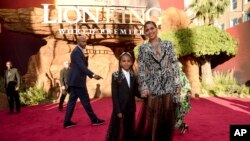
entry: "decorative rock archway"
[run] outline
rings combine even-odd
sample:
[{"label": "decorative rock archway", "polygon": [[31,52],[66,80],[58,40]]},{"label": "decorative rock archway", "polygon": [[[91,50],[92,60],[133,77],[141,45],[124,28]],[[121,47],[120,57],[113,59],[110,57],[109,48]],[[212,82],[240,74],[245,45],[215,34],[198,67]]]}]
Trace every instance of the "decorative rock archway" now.
[{"label": "decorative rock archway", "polygon": [[[59,72],[62,67],[65,60],[69,60],[69,56],[76,43],[76,34],[62,34],[57,30],[60,28],[74,29],[77,27],[83,29],[108,29],[113,30],[121,28],[129,30],[142,30],[143,28],[142,24],[138,22],[133,24],[98,24],[93,23],[85,24],[70,24],[66,23],[56,24],[47,24],[43,23],[44,9],[40,8],[22,8],[18,9],[0,9],[0,17],[3,21],[5,28],[12,31],[26,33],[36,35],[46,40],[47,44],[41,47],[38,53],[30,57],[27,73],[24,75],[24,79],[27,86],[31,86],[37,84],[43,87],[47,92],[58,93],[57,84],[59,77]],[[91,99],[94,96],[97,84],[100,84],[102,96],[110,96],[111,92],[110,88],[111,76],[112,72],[116,71],[118,67],[118,63],[116,56],[119,52],[124,51],[132,50],[135,45],[143,43],[142,36],[138,34],[130,35],[103,34],[99,32],[97,33],[87,35],[88,39],[88,45],[86,49],[89,57],[89,68],[98,74],[101,74],[104,79],[99,81],[88,79],[88,88]],[[174,28],[179,28],[188,27],[189,21],[184,12],[171,7],[170,11],[163,12],[164,22],[161,26],[164,31]],[[49,19],[55,19],[57,12],[55,9],[50,9]],[[122,17],[121,13],[115,11],[112,16],[118,19]],[[76,17],[75,13],[69,13],[69,16],[73,21]],[[104,13],[100,13],[105,21]],[[90,20],[89,17],[85,20]]]}]

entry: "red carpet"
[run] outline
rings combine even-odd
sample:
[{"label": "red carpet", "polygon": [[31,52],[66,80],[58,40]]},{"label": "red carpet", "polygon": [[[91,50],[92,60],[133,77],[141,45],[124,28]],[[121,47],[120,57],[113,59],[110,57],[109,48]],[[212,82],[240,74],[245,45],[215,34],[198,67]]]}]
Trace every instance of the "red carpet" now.
[{"label": "red carpet", "polygon": [[[7,111],[0,111],[0,141],[104,141],[107,128],[112,109],[112,105],[110,97],[105,99],[100,99],[92,100],[92,105],[97,115],[101,118],[106,120],[106,123],[102,126],[91,126],[90,122],[80,103],[77,104],[72,121],[77,122],[77,126],[67,129],[63,129],[63,119],[66,112],[58,112],[58,104],[54,104],[31,106],[22,108],[22,112],[20,114],[6,115]],[[192,108],[191,111],[186,117],[186,121],[189,126],[189,132],[183,135],[176,134],[174,140],[175,141],[229,141],[229,124],[250,124],[250,99],[226,98],[216,98],[213,97],[209,98],[191,99]]]}]

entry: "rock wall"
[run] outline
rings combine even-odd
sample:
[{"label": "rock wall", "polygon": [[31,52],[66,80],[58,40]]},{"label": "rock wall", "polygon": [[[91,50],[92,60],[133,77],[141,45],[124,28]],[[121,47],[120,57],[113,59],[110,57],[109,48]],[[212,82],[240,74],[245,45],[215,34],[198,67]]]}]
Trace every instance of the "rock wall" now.
[{"label": "rock wall", "polygon": [[[31,56],[29,60],[28,71],[23,77],[25,83],[27,87],[32,86],[36,84],[44,88],[48,92],[52,94],[50,95],[55,95],[58,86],[59,80],[59,75],[60,71],[63,67],[63,62],[70,59],[70,54],[72,50],[75,46],[76,36],[68,34],[60,34],[58,31],[59,28],[74,28],[72,24],[65,23],[59,24],[47,24],[43,23],[43,18],[44,10],[40,8],[20,8],[18,9],[0,9],[0,17],[4,22],[4,27],[11,31],[26,33],[37,35],[44,39],[47,43],[46,45],[42,46],[39,50],[37,54]],[[114,37],[113,35],[109,36],[104,36],[100,34],[97,34],[93,36],[92,35],[86,36],[89,38],[90,44],[96,44],[93,46],[87,46],[86,49],[89,50],[89,68],[94,72],[101,75],[104,79],[99,81],[89,79],[87,84],[89,92],[90,97],[93,98],[96,92],[97,83],[100,88],[99,92],[101,97],[110,96],[111,92],[110,88],[111,80],[111,74],[118,69],[117,63],[118,64],[115,54],[127,47],[133,47],[136,42],[141,42],[141,37],[129,36],[120,37],[118,36]],[[49,11],[49,19],[56,19],[57,11],[53,9]],[[91,25],[81,25],[81,29],[86,29],[90,27],[97,28],[90,24]],[[70,19],[75,19],[75,13],[69,13]],[[118,28],[111,25],[105,25],[105,28]],[[112,16],[120,16],[116,14]],[[57,98],[60,95],[56,94]],[[99,52],[100,50],[106,52]]]},{"label": "rock wall", "polygon": [[88,82],[87,85],[90,97],[93,97],[94,95],[98,90],[97,84],[101,84],[100,85],[101,94],[100,97],[106,97],[111,95],[111,85],[112,73],[118,70],[118,61],[113,52],[110,48],[103,46],[88,46],[87,49],[100,50],[110,51],[106,54],[89,54],[88,60],[90,70],[93,70],[93,72],[102,76],[104,78],[98,81],[94,79],[87,79]]},{"label": "rock wall", "polygon": [[[64,21],[61,23],[44,23],[44,9],[34,7],[32,8],[7,9],[0,9],[0,19],[2,19],[4,23],[4,27],[9,30],[18,32],[29,33],[42,36],[51,36],[56,39],[71,41],[75,41],[75,36],[77,35],[71,34],[61,34],[58,29],[80,29],[84,30],[93,29],[97,30],[100,29],[109,29],[113,30],[122,27],[122,26],[127,29],[132,29],[139,28],[143,25],[136,25],[134,26],[114,24],[112,22],[115,22],[115,20],[121,21],[121,17],[122,17],[120,13],[110,13],[113,21],[107,24],[105,24],[106,19],[105,18],[106,14],[101,11],[99,13],[99,18],[102,19],[97,26],[90,17],[86,16],[84,20],[89,24],[82,23],[74,24],[67,23]],[[117,38],[119,36],[111,34],[108,36],[103,34],[99,32],[95,32],[95,34],[91,34],[87,37],[90,39],[95,39],[95,40],[99,39],[101,40]],[[48,19],[51,21],[58,19],[58,10],[54,9],[48,9]],[[76,20],[76,13],[71,11],[67,14],[70,21]],[[136,35],[134,36],[123,36],[123,40],[125,38],[132,39],[132,43],[134,39],[141,39],[140,35]],[[130,15],[126,15],[127,18]],[[80,33],[83,34],[84,32]]]},{"label": "rock wall", "polygon": [[[27,86],[32,86],[36,84],[44,88],[48,93],[54,94],[58,97],[58,92],[59,73],[63,66],[63,62],[70,59],[69,57],[72,50],[75,47],[76,35],[68,34],[60,34],[58,30],[60,28],[69,28],[74,29],[76,25],[82,29],[87,29],[91,28],[97,29],[101,28],[110,29],[117,29],[121,28],[130,29],[142,29],[142,25],[131,25],[97,24],[79,24],[75,25],[64,22],[60,24],[47,24],[43,23],[44,10],[40,8],[20,8],[18,9],[0,9],[0,18],[4,26],[7,30],[31,34],[38,36],[46,41],[48,43],[41,47],[37,54],[31,56],[29,60],[28,71],[23,77]],[[97,93],[102,97],[111,96],[111,74],[118,69],[118,62],[115,56],[122,51],[130,51],[138,44],[142,43],[143,41],[140,35],[112,35],[114,34],[106,35],[98,33],[87,36],[89,43],[86,49],[89,57],[89,67],[93,72],[101,75],[104,79],[97,81],[89,78],[87,85],[91,99]],[[184,28],[188,27],[189,21],[184,12],[175,8],[171,8],[162,13],[161,17],[163,19],[161,27],[162,27],[161,31],[167,31],[174,28]],[[49,19],[51,20],[56,19],[58,12],[54,9],[49,9]],[[77,19],[74,12],[69,12],[68,15],[71,20]],[[115,18],[123,17],[118,13],[112,13],[111,17],[117,17]],[[101,18],[102,16],[104,21],[105,19],[104,13],[99,13]],[[85,21],[92,21],[87,16]],[[134,67],[137,72],[137,63]]]},{"label": "rock wall", "polygon": [[34,55],[30,57],[27,73],[23,76],[25,83],[28,87],[36,84],[42,87],[48,92],[49,92],[50,88],[54,86],[55,86],[57,79],[58,81],[60,69],[63,67],[63,62],[67,60],[69,60],[69,56],[71,51],[73,47],[73,45],[69,45],[66,41],[46,38],[47,43],[46,45],[41,47],[37,54]]},{"label": "rock wall", "polygon": [[[60,71],[63,67],[63,62],[70,59],[70,54],[72,50],[75,46],[74,44],[69,44],[65,41],[53,39],[46,39],[47,45],[40,48],[39,52],[35,55],[31,56],[29,63],[28,70],[27,74],[23,77],[27,86],[31,86],[36,84],[44,88],[49,93],[51,89],[53,94],[54,91],[51,88],[57,87],[58,83],[59,83]],[[87,46],[86,49],[89,53],[88,54],[89,69],[95,73],[101,75],[104,79],[98,81],[93,79],[87,79],[87,85],[91,99],[95,95],[97,84],[100,84],[101,92],[101,96],[105,97],[110,96],[110,92],[111,76],[112,72],[116,71],[118,67],[118,62],[113,52],[110,48],[103,46]]]}]

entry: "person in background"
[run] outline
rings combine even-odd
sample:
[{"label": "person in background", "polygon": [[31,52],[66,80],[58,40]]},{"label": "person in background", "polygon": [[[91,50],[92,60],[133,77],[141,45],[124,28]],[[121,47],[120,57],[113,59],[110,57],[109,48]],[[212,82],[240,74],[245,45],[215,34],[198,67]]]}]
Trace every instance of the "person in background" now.
[{"label": "person in background", "polygon": [[113,73],[112,76],[112,80],[111,84],[112,94],[113,110],[108,130],[107,132],[106,141],[133,141],[135,136],[134,137],[135,129],[135,110],[136,112],[135,96],[139,97],[140,95],[138,88],[138,85],[137,78],[134,73],[132,68],[133,66],[133,60],[132,55],[128,52],[124,52],[120,55],[119,60],[119,67],[118,71]]},{"label": "person in background", "polygon": [[60,72],[60,77],[61,91],[61,95],[59,103],[59,111],[62,111],[63,109],[63,104],[66,96],[68,92],[67,91],[68,87],[67,82],[68,73],[70,68],[69,67],[69,61],[65,61],[64,63],[64,67]]},{"label": "person in background", "polygon": [[67,106],[64,122],[64,127],[67,128],[77,125],[73,121],[72,123],[71,118],[73,114],[77,99],[79,98],[81,102],[92,123],[92,125],[100,125],[104,124],[104,120],[98,118],[94,112],[90,103],[89,95],[87,90],[86,81],[86,76],[93,78],[97,80],[102,79],[102,77],[98,75],[93,73],[92,71],[87,68],[87,60],[84,56],[84,50],[87,44],[87,39],[83,36],[79,36],[77,39],[77,45],[73,50],[70,56],[71,60],[70,68],[67,80],[68,88],[68,90],[70,94],[69,100]]},{"label": "person in background", "polygon": [[186,114],[190,111],[191,107],[190,102],[191,90],[191,86],[189,81],[186,75],[183,71],[182,69],[183,65],[179,62],[180,70],[180,75],[181,91],[179,96],[178,99],[176,111],[175,120],[175,128],[180,131],[179,132],[180,134],[184,134],[185,132],[189,130],[189,128],[187,124],[185,122],[185,118]]},{"label": "person in background", "polygon": [[16,105],[16,112],[19,113],[20,113],[21,106],[20,103],[19,94],[18,92],[20,87],[21,79],[20,81],[20,76],[18,70],[18,69],[12,67],[12,63],[11,61],[7,61],[6,64],[7,69],[5,70],[4,77],[4,87],[5,87],[8,100],[9,106],[9,112],[10,114],[14,113],[14,105]]}]

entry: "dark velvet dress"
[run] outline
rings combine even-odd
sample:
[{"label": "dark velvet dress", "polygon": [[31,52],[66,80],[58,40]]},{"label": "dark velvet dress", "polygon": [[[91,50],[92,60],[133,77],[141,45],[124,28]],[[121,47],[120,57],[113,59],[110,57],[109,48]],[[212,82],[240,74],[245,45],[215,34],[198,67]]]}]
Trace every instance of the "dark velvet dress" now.
[{"label": "dark velvet dress", "polygon": [[[134,139],[135,127],[135,113],[136,111],[135,96],[139,96],[139,94],[137,82],[135,75],[131,71],[130,74],[130,87],[129,87],[126,79],[123,73],[118,71],[112,74],[112,93],[113,111],[111,117],[110,123],[108,129],[106,139],[106,141],[133,141]],[[123,118],[118,118],[117,114],[122,112]]]}]

